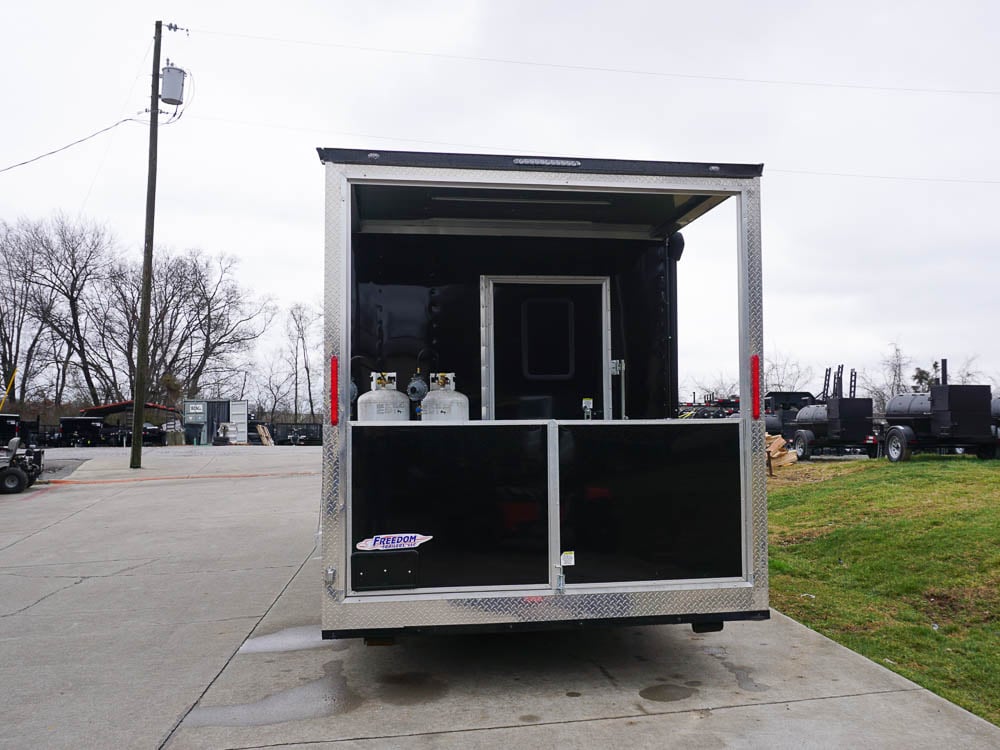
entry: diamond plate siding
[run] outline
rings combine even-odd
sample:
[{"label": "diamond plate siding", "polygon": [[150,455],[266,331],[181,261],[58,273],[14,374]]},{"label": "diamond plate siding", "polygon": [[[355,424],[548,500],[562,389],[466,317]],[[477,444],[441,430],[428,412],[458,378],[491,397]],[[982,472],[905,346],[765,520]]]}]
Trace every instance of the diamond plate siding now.
[{"label": "diamond plate siding", "polygon": [[[748,337],[749,355],[758,354],[763,367],[763,300],[760,207],[760,181],[756,177],[744,191],[741,212],[746,274],[745,284],[748,310]],[[765,609],[768,605],[767,499],[766,483],[765,429],[763,419],[750,424],[751,472],[750,493],[753,524],[752,539],[752,561],[754,592],[754,609]],[[758,393],[758,397],[762,399],[764,394]]]},{"label": "diamond plate siding", "polygon": [[[745,582],[692,584],[689,588],[665,587],[661,590],[618,590],[557,594],[542,590],[516,595],[500,592],[345,597],[347,569],[347,526],[346,491],[350,480],[347,458],[349,403],[341,399],[339,424],[324,426],[322,501],[322,541],[324,568],[336,568],[335,581],[322,587],[322,629],[335,630],[440,625],[466,625],[736,612],[767,609],[767,511],[763,421],[747,425],[750,445],[749,488],[745,488],[751,529],[747,542],[751,584]],[[340,393],[347,394],[351,369],[341,356],[348,353],[347,260],[350,248],[348,180],[560,187],[607,188],[622,190],[691,190],[729,193],[742,198],[741,245],[744,251],[747,330],[744,354],[763,354],[759,178],[748,179],[634,176],[440,169],[328,164],[326,186],[325,340],[327,357],[326,388],[330,381],[329,360],[335,355],[342,363],[339,369]]]},{"label": "diamond plate siding", "polygon": [[350,402],[338,399],[339,412],[337,425],[331,424],[330,414],[331,358],[336,357],[341,364],[338,369],[340,395],[350,392],[343,384],[350,382],[350,365],[341,357],[346,348],[344,339],[347,316],[346,288],[344,269],[349,247],[348,205],[349,193],[346,181],[341,174],[327,166],[325,217],[326,234],[324,272],[325,368],[324,389],[327,418],[324,426],[322,488],[321,540],[324,568],[334,568],[337,574],[334,586],[323,597],[323,622],[327,621],[327,603],[338,598],[333,589],[343,585],[345,521],[342,473],[347,419],[350,415]]}]

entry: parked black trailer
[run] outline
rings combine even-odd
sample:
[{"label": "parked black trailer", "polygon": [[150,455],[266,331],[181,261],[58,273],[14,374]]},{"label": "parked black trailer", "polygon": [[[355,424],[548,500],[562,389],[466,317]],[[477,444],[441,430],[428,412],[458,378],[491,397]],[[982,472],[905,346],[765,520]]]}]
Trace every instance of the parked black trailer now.
[{"label": "parked black trailer", "polygon": [[990,415],[990,387],[983,385],[934,385],[925,393],[904,394],[891,398],[886,407],[886,426],[882,437],[883,451],[891,462],[908,460],[913,452],[961,449],[975,453],[979,458],[988,459],[997,457],[997,446]]},{"label": "parked black trailer", "polygon": [[793,421],[783,424],[782,435],[791,442],[799,459],[807,460],[817,451],[833,450],[838,453],[853,452],[866,454],[873,459],[878,456],[878,442],[873,426],[873,402],[871,398],[856,397],[857,375],[855,370],[851,369],[848,396],[843,395],[843,367],[841,363],[835,374],[830,397],[830,378],[831,368],[827,368],[822,395],[814,403],[803,406],[796,412]]},{"label": "parked black trailer", "polygon": [[817,399],[812,393],[803,391],[769,391],[764,398],[765,419],[766,431],[770,434],[780,434],[787,440],[791,440],[794,432],[792,425],[798,413],[802,408],[816,403]]},{"label": "parked black trailer", "polygon": [[0,442],[5,444],[13,438],[19,436],[20,415],[5,413],[0,415]]},{"label": "parked black trailer", "polygon": [[323,441],[322,429],[323,425],[318,423],[286,423],[276,422],[271,427],[272,439],[276,445],[321,445]]},{"label": "parked black trailer", "polygon": [[88,447],[106,444],[105,436],[106,426],[103,419],[99,417],[61,417],[60,422],[60,429],[57,441],[58,446],[75,447]]},{"label": "parked black trailer", "polygon": [[878,441],[873,429],[873,403],[871,398],[834,397],[826,403],[807,406],[799,411],[792,425],[793,430],[792,443],[799,460],[809,459],[815,451],[830,448],[843,452],[852,450],[864,453],[874,459],[878,454]]}]

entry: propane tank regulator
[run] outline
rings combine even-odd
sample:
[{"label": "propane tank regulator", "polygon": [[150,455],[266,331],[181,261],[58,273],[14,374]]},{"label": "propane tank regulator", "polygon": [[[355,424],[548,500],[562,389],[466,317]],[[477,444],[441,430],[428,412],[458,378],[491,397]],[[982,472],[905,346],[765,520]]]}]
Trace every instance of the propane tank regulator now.
[{"label": "propane tank regulator", "polygon": [[428,385],[421,376],[419,367],[416,372],[412,377],[407,387],[406,391],[409,398],[412,402],[420,403],[428,392]]}]

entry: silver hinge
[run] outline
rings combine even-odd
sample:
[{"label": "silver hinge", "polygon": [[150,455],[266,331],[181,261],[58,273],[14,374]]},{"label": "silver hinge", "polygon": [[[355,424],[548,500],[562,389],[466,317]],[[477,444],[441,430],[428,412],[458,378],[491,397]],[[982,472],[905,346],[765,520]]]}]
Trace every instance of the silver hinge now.
[{"label": "silver hinge", "polygon": [[336,579],[336,569],[333,567],[329,567],[325,569],[324,579],[326,584],[333,584]]},{"label": "silver hinge", "polygon": [[617,376],[621,375],[624,369],[624,360],[616,359],[610,361],[610,375]]}]

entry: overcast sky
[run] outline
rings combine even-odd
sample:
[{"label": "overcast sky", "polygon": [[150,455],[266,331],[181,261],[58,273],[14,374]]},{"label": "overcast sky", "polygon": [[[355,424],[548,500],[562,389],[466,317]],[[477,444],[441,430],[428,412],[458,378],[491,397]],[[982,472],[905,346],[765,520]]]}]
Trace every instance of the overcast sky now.
[{"label": "overcast sky", "polygon": [[[1000,77],[1000,5],[986,1],[892,3],[844,2],[475,2],[72,2],[7,3],[1,29],[0,169],[69,143],[131,115],[141,119],[148,107],[153,25],[158,18],[191,30],[164,33],[163,55],[190,72],[184,116],[160,132],[156,243],[176,250],[198,247],[239,257],[242,284],[283,304],[320,301],[323,242],[323,173],[315,147],[541,154],[629,159],[762,163],[765,347],[812,366],[819,380],[828,363],[875,369],[893,341],[920,365],[947,356],[953,369],[973,355],[985,376],[1000,379],[1000,254],[998,248]],[[127,251],[142,255],[148,126],[128,123],[64,152],[0,175],[0,219],[45,218],[58,211],[108,224]],[[717,312],[734,310],[733,211],[725,206],[686,229],[681,342],[688,378],[735,371],[735,322],[717,323]]]}]

